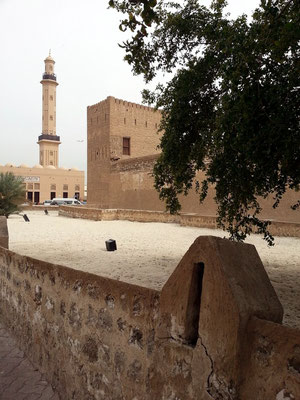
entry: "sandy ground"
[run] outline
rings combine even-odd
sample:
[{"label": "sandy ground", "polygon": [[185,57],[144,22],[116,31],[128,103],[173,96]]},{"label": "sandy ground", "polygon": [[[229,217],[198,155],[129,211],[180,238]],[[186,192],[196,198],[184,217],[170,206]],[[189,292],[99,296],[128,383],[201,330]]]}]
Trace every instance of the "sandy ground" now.
[{"label": "sandy ground", "polygon": [[[40,211],[27,212],[30,222],[26,223],[21,216],[13,215],[8,218],[9,242],[11,250],[31,257],[112,278],[160,290],[182,257],[196,238],[201,235],[225,236],[224,231],[180,226],[175,224],[155,223],[143,223],[124,221],[92,221],[60,217],[56,211],[50,211],[48,217]],[[246,241],[255,245],[274,287],[285,310],[284,323],[291,326],[300,328],[300,238],[275,237],[276,246],[270,248],[260,237],[254,235]],[[118,250],[114,252],[106,252],[105,241],[111,238],[116,240]]]}]

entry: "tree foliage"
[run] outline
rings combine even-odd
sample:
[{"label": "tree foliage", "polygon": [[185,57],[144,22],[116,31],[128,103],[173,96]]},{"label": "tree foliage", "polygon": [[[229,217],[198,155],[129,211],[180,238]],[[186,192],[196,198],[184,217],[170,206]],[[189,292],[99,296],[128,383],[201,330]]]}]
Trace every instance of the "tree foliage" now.
[{"label": "tree foliage", "polygon": [[15,176],[12,172],[0,173],[0,215],[3,215],[7,217],[14,212],[18,211],[18,205],[24,202],[25,198],[25,191],[23,185],[23,181],[21,177]]},{"label": "tree foliage", "polygon": [[[287,189],[299,190],[300,178],[299,87],[299,43],[300,37],[299,0],[262,0],[249,23],[245,14],[233,20],[224,13],[225,0],[214,0],[210,7],[205,7],[196,0],[187,0],[179,2],[137,0],[127,1],[110,1],[110,6],[125,14],[119,29],[130,31],[132,36],[122,44],[126,53],[125,58],[135,74],[143,74],[146,82],[150,82],[160,71],[172,75],[166,84],[158,84],[154,92],[144,91],[144,100],[162,110],[163,116],[160,128],[163,132],[160,146],[161,154],[154,168],[155,186],[170,211],[174,213],[180,210],[178,194],[186,194],[195,185],[201,201],[205,199],[209,186],[213,185],[215,189],[215,200],[218,207],[218,225],[229,231],[232,239],[242,240],[252,232],[262,233],[270,245],[273,239],[268,230],[269,222],[260,219],[260,199],[271,195],[274,200],[273,208],[277,207]],[[194,183],[197,170],[205,171],[206,180]],[[290,206],[294,209],[299,208],[300,201]]]}]

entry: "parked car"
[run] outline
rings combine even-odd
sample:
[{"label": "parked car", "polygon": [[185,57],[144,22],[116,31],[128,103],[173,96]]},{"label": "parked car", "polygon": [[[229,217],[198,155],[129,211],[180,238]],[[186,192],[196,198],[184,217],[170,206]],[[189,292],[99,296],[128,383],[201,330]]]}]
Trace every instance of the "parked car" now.
[{"label": "parked car", "polygon": [[83,203],[78,200],[74,198],[75,199],[65,199],[65,204],[68,205],[83,205]]},{"label": "parked car", "polygon": [[43,205],[47,206],[51,205],[52,200],[45,200],[43,203]]},{"label": "parked car", "polygon": [[51,205],[75,205],[80,206],[78,205],[83,205],[80,201],[75,198],[54,198],[51,203]]},{"label": "parked car", "polygon": [[51,201],[50,205],[61,205],[65,204],[65,203],[64,199],[56,198],[55,198]]}]

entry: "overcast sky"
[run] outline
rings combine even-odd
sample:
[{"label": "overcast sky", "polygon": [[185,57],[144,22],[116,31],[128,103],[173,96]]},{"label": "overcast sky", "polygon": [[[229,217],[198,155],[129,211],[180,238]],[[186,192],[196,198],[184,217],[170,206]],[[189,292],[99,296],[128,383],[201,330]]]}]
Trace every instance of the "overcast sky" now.
[{"label": "overcast sky", "polygon": [[[55,71],[59,85],[57,89],[57,135],[61,136],[60,155],[60,166],[75,167],[86,170],[86,110],[88,105],[94,104],[110,96],[134,102],[141,103],[140,91],[144,88],[143,78],[132,75],[130,68],[123,60],[124,52],[118,46],[125,38],[118,29],[120,15],[113,10],[106,8],[109,0],[0,0],[0,50],[1,54],[0,71],[1,84],[0,95],[0,164],[12,163],[16,165],[23,163],[33,166],[38,163],[38,146],[36,142],[42,128],[42,87],[40,82],[44,68],[44,61],[51,48],[51,54],[56,62]],[[229,0],[228,9],[233,17],[243,13],[251,14],[260,0]]]}]

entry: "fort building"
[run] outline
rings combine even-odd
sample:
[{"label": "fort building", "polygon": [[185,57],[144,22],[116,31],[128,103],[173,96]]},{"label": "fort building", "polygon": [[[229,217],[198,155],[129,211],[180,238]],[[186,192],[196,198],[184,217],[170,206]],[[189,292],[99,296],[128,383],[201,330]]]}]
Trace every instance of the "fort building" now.
[{"label": "fort building", "polygon": [[87,136],[88,146],[87,150],[88,168],[88,204],[96,204],[104,208],[112,206],[109,201],[112,187],[111,176],[111,169],[113,165],[117,164],[121,161],[128,161],[141,157],[146,157],[160,154],[158,147],[161,135],[158,132],[161,116],[161,112],[153,108],[122,100],[109,96],[104,100],[87,108]]},{"label": "fort building", "polygon": [[60,137],[56,133],[56,88],[58,84],[54,69],[55,62],[50,53],[45,60],[45,70],[42,76],[42,134],[38,137],[39,153],[39,163],[31,167],[24,164],[17,166],[9,162],[4,166],[0,164],[0,173],[12,172],[15,175],[23,177],[24,186],[26,190],[26,199],[37,204],[56,197],[74,197],[84,199],[84,171],[80,171],[74,167],[71,168],[59,167],[59,153]]},{"label": "fort building", "polygon": [[[136,210],[165,211],[165,203],[160,200],[158,193],[154,188],[153,168],[160,152],[159,145],[162,132],[158,132],[161,119],[161,112],[153,108],[118,99],[110,96],[94,105],[87,107],[87,172],[88,186],[87,200],[89,205],[102,208]],[[288,190],[283,197],[280,204],[275,210],[272,206],[274,202],[271,194],[267,199],[260,199],[262,207],[261,218],[293,223],[300,222],[300,213],[292,210],[290,206],[298,202],[298,194],[292,190]],[[217,206],[214,200],[214,189],[210,187],[207,197],[204,202],[200,204],[198,194],[192,189],[187,196],[179,196],[183,213],[195,213],[207,217],[217,217]],[[200,170],[195,177],[200,183],[205,177]]]}]

